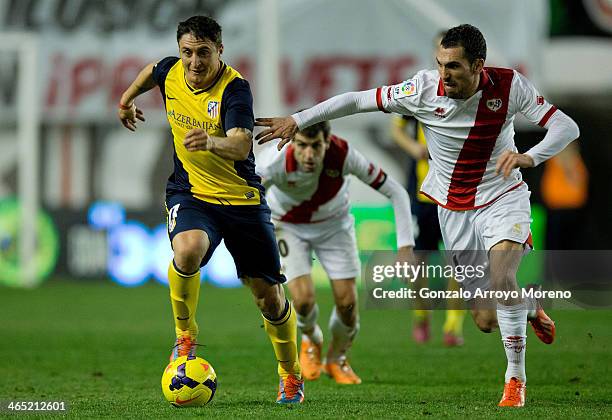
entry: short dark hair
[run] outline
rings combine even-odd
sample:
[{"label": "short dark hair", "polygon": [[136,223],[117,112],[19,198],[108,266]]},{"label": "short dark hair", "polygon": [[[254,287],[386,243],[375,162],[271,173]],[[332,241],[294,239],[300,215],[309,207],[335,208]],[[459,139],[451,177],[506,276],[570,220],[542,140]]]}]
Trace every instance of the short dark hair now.
[{"label": "short dark hair", "polygon": [[198,15],[197,16],[193,16],[178,24],[177,35],[177,42],[180,41],[181,37],[186,34],[191,34],[196,38],[200,40],[207,39],[215,43],[218,48],[222,45],[222,28],[212,17]]},{"label": "short dark hair", "polygon": [[471,65],[477,59],[481,58],[481,59],[486,60],[487,47],[484,37],[479,29],[469,24],[462,24],[448,30],[446,34],[443,38],[440,43],[443,48],[449,48],[461,46],[464,48],[465,55]]},{"label": "short dark hair", "polygon": [[329,121],[324,121],[317,123],[298,131],[301,134],[309,138],[313,138],[317,136],[319,132],[323,132],[324,139],[328,139],[331,131],[331,126]]}]

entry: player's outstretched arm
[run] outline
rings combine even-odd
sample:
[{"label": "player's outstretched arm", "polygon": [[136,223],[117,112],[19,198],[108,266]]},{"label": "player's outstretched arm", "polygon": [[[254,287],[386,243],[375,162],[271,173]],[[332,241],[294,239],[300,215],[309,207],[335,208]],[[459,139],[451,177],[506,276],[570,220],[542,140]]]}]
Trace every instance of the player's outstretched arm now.
[{"label": "player's outstretched arm", "polygon": [[283,146],[293,139],[297,131],[319,122],[327,120],[331,120],[358,113],[377,111],[376,89],[365,91],[345,93],[335,96],[308,109],[283,118],[256,118],[255,126],[269,127],[258,134],[255,138],[262,144],[277,138],[281,139],[278,146],[278,150],[281,150]]},{"label": "player's outstretched arm", "polygon": [[137,108],[134,101],[139,95],[151,89],[156,86],[152,73],[155,63],[151,63],[141,70],[136,78],[121,96],[118,108],[118,116],[123,126],[132,131],[136,131],[136,126],[137,120],[145,121],[144,115],[141,109]]},{"label": "player's outstretched arm", "polygon": [[367,159],[358,151],[350,146],[344,169],[344,174],[352,174],[375,190],[389,198],[393,207],[395,218],[397,234],[397,245],[398,249],[408,247],[412,249],[415,243],[414,238],[411,208],[409,195],[402,185],[392,177],[387,175],[385,171],[377,165]]},{"label": "player's outstretched arm", "polygon": [[409,195],[400,183],[390,176],[387,176],[386,180],[377,190],[390,199],[394,212],[396,229],[397,243],[398,250],[407,247],[411,249],[415,244],[413,229],[413,224],[410,201]]}]

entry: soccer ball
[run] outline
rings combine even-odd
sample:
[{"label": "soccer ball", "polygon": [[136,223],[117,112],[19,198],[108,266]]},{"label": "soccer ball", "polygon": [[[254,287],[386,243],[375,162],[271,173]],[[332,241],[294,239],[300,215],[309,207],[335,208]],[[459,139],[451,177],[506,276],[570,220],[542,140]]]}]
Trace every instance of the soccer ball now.
[{"label": "soccer ball", "polygon": [[214,370],[210,363],[201,358],[193,356],[182,356],[169,363],[165,369],[161,380],[162,390],[166,400],[176,407],[180,407],[203,406],[211,401],[215,393],[217,385],[217,378]]}]

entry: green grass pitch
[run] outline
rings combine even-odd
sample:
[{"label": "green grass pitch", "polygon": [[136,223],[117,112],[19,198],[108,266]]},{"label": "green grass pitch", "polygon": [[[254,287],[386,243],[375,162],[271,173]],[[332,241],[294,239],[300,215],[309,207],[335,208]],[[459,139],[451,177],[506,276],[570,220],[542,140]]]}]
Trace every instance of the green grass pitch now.
[{"label": "green grass pitch", "polygon": [[[441,343],[442,312],[434,314],[432,343],[419,347],[410,340],[410,314],[402,311],[361,310],[361,331],[352,352],[352,365],[365,383],[357,386],[338,386],[326,377],[306,384],[306,402],[298,407],[288,408],[275,404],[277,381],[275,361],[258,312],[247,290],[203,287],[198,316],[203,347],[198,353],[213,364],[218,375],[218,391],[211,405],[192,409],[177,409],[164,402],[160,387],[160,378],[172,345],[173,326],[167,288],[154,284],[128,289],[106,282],[83,282],[52,280],[35,290],[0,289],[0,400],[63,400],[69,404],[68,418],[157,418],[182,417],[228,418],[245,417],[258,418],[291,417],[318,418],[506,417],[539,418],[612,417],[611,353],[612,349],[612,311],[559,311],[552,313],[558,327],[558,339],[552,346],[545,346],[528,330],[527,370],[528,374],[527,405],[524,409],[498,409],[496,405],[501,395],[505,360],[498,332],[488,335],[478,332],[469,318],[465,325],[466,345],[458,349],[445,349]],[[330,290],[320,290],[321,324],[325,331],[331,305]]]}]

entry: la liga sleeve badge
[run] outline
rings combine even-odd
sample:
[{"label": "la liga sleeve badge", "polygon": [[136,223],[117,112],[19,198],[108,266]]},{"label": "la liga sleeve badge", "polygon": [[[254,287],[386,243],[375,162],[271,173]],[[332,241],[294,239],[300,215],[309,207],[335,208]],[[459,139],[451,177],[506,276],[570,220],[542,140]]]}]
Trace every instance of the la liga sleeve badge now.
[{"label": "la liga sleeve badge", "polygon": [[417,79],[409,79],[397,85],[393,86],[393,99],[399,99],[416,95],[418,92],[418,83]]}]

